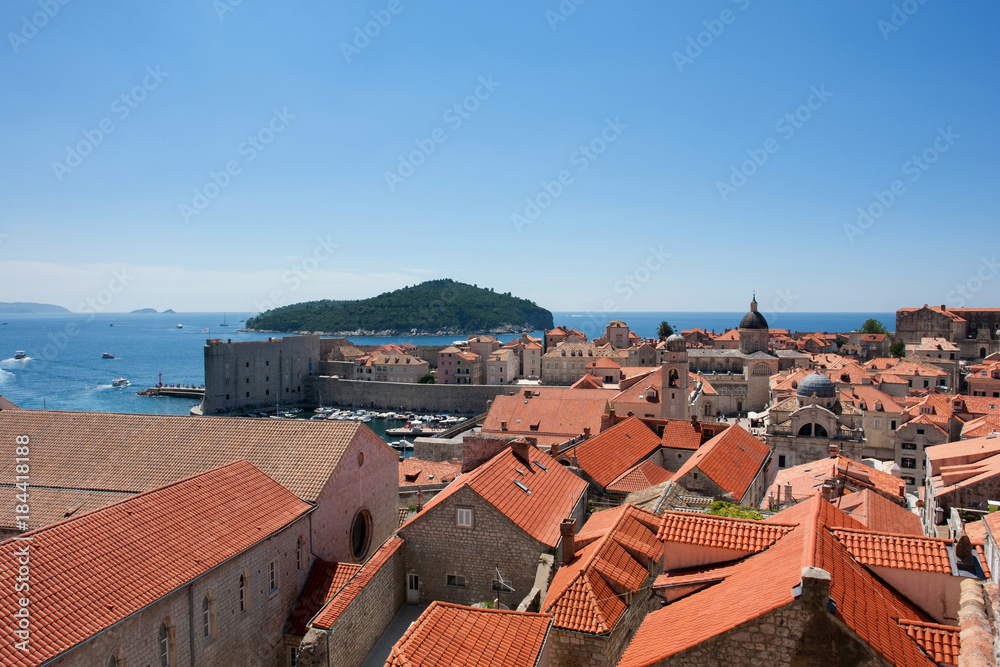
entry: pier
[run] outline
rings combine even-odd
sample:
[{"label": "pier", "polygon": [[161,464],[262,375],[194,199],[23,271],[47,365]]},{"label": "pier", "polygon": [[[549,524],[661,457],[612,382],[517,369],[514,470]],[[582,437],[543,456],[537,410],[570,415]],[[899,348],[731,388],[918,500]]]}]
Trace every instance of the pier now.
[{"label": "pier", "polygon": [[156,386],[141,390],[137,394],[143,396],[162,396],[201,400],[204,396],[205,389],[203,387],[199,388],[175,386]]}]

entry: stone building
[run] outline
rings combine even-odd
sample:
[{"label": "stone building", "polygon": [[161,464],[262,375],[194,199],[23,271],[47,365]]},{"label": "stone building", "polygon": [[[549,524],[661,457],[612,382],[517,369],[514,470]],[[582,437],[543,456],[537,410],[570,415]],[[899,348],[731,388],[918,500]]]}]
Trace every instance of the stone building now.
[{"label": "stone building", "polygon": [[699,447],[670,479],[688,490],[715,499],[752,507],[759,504],[768,485],[771,451],[768,446],[738,425],[733,425]]},{"label": "stone building", "polygon": [[[437,600],[459,604],[472,604],[501,597],[503,604],[514,606],[532,589],[540,554],[557,550],[561,541],[559,524],[563,519],[572,518],[582,521],[586,502],[586,483],[542,451],[522,440],[517,441],[474,470],[462,475],[398,530],[404,542],[407,575],[414,584],[413,602],[424,604]],[[501,589],[497,583],[497,569],[510,585]]]},{"label": "stone building", "polygon": [[981,359],[992,353],[997,352],[1000,345],[1000,308],[948,308],[943,303],[940,307],[925,305],[921,308],[907,308],[897,309],[895,338],[909,344],[917,344],[925,337],[944,338],[958,346],[961,359]]},{"label": "stone building", "polygon": [[[281,632],[315,559],[309,524],[315,509],[246,461],[236,461],[41,529],[1,543],[0,575],[10,583],[0,598],[5,611],[0,623],[5,639],[2,664],[17,667],[41,665],[141,665],[268,666],[288,664]],[[26,609],[30,633],[24,651],[15,649],[18,608]],[[30,588],[16,593],[13,583],[18,575],[19,559],[30,571]]]},{"label": "stone building", "polygon": [[542,379],[546,385],[571,385],[588,372],[585,367],[597,359],[604,358],[614,361],[623,367],[628,361],[628,351],[620,350],[608,344],[601,346],[596,345],[592,342],[578,342],[572,339],[549,348],[541,357],[540,366]]},{"label": "stone building", "polygon": [[[704,529],[695,534],[703,564],[695,571],[665,571],[653,585],[668,604],[647,616],[619,662],[620,667],[731,665],[816,665],[857,666],[957,664],[958,628],[952,620],[945,626],[935,613],[954,596],[956,612],[959,577],[951,576],[954,564],[947,541],[914,537],[892,541],[860,524],[828,501],[816,496],[760,522],[744,522],[757,538],[733,530],[732,524],[719,517],[717,530]],[[730,550],[714,548],[721,543],[744,543],[753,554],[734,562]],[[865,547],[878,545],[888,567],[882,567],[866,556]],[[668,540],[664,548],[668,554],[673,544]]]},{"label": "stone building", "polygon": [[1000,397],[1000,361],[996,361],[991,363],[977,365],[970,367],[969,372],[966,377],[969,394],[972,396],[996,398]]},{"label": "stone building", "polygon": [[578,665],[609,667],[615,665],[647,614],[660,606],[649,590],[654,579],[663,571],[663,546],[657,538],[659,517],[630,505],[623,506],[593,514],[577,535],[573,535],[574,525],[572,519],[563,523],[563,560],[553,578],[541,607],[543,612],[554,615],[551,637],[551,664],[555,667],[574,667]]},{"label": "stone building", "polygon": [[926,461],[924,481],[924,503],[922,514],[925,532],[930,535],[936,534],[937,527],[947,525],[952,508],[965,508],[988,510],[988,501],[1000,498],[1000,438],[994,435],[928,447],[925,451]]},{"label": "stone building", "polygon": [[438,353],[437,372],[436,382],[442,384],[483,384],[483,366],[482,357],[474,353],[452,346],[443,349]]},{"label": "stone building", "polygon": [[749,311],[739,323],[737,349],[721,349],[718,339],[714,348],[688,349],[687,354],[691,371],[705,378],[717,392],[715,410],[724,414],[745,413],[749,411],[763,411],[769,403],[769,378],[780,371],[808,364],[808,355],[792,350],[771,350],[769,343],[769,329],[765,318],[757,309],[755,297],[751,302]]},{"label": "stone building", "polygon": [[429,364],[426,360],[403,353],[372,352],[354,360],[354,379],[364,381],[373,381],[407,383],[417,383],[420,378],[429,372]]},{"label": "stone building", "polygon": [[849,402],[842,400],[833,382],[823,374],[816,372],[807,376],[798,384],[795,397],[786,399],[770,408],[766,435],[768,444],[772,449],[777,460],[777,469],[791,467],[811,461],[827,458],[832,444],[853,459],[860,460],[864,449],[863,411]]},{"label": "stone building", "polygon": [[[316,506],[310,521],[311,547],[315,555],[333,561],[360,562],[398,527],[398,454],[363,424],[352,422],[319,422],[307,420],[281,420],[25,410],[1,410],[0,435],[13,443],[19,434],[45,434],[31,453],[32,500],[30,527],[38,528],[239,459],[247,459],[304,501]],[[16,463],[13,457],[0,461],[0,470],[14,480]],[[12,528],[12,505],[0,513],[0,524]]]},{"label": "stone building", "polygon": [[486,358],[486,377],[485,384],[494,385],[509,384],[517,380],[519,368],[519,358],[514,350],[507,348],[503,348],[488,354]]},{"label": "stone building", "polygon": [[237,413],[249,410],[273,410],[296,406],[316,406],[317,396],[314,381],[319,374],[320,340],[319,335],[312,334],[261,341],[224,342],[220,339],[208,339],[204,347],[205,391],[200,414],[207,415]]}]

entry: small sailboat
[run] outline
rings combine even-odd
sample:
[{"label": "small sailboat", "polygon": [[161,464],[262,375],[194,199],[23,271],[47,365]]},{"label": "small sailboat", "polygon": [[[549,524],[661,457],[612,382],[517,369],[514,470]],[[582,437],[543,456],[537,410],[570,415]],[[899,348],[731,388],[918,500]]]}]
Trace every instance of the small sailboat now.
[{"label": "small sailboat", "polygon": [[227,318],[225,312],[224,315],[224,321],[218,326],[221,326],[228,327]]}]

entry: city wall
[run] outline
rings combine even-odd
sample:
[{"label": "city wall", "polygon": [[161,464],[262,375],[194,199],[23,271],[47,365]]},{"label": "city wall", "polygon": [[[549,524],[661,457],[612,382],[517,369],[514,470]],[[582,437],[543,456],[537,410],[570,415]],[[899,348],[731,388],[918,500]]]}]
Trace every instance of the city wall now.
[{"label": "city wall", "polygon": [[345,407],[416,411],[420,412],[480,414],[488,411],[489,402],[498,395],[504,395],[516,389],[505,385],[468,385],[412,384],[348,380],[342,378],[320,377],[315,381],[318,392],[327,403]]}]

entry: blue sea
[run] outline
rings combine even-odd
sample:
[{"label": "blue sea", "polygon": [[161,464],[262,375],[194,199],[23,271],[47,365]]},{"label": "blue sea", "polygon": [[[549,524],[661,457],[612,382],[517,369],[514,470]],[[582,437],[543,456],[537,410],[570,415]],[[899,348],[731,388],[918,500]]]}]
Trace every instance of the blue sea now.
[{"label": "blue sea", "polygon": [[[0,315],[0,351],[0,394],[23,408],[170,414],[189,414],[191,400],[137,396],[138,390],[156,385],[162,375],[162,383],[201,386],[204,381],[203,346],[207,337],[241,341],[267,339],[269,334],[239,333],[241,321],[257,313],[122,314]],[[614,313],[642,337],[655,337],[659,322],[666,319],[676,329],[702,328],[719,331],[736,326],[744,313],[625,313]],[[890,329],[894,328],[895,313],[765,313],[771,327],[807,331],[848,331],[859,327],[869,316],[880,320]],[[608,318],[583,312],[555,312],[555,324],[575,328],[592,337],[602,334]],[[365,345],[400,342],[428,345],[448,344],[461,336],[414,336],[397,338],[351,337],[352,342]],[[126,388],[112,388],[112,379],[124,377],[132,383]],[[15,350],[26,351],[27,359],[14,360]],[[104,352],[114,353],[115,359],[101,359]],[[517,336],[497,336],[505,342]],[[225,320],[229,326],[219,326]]]}]

